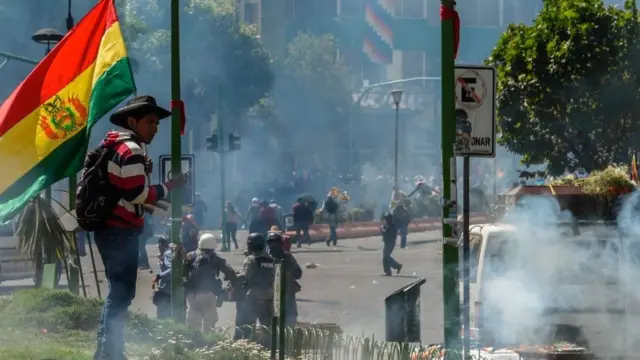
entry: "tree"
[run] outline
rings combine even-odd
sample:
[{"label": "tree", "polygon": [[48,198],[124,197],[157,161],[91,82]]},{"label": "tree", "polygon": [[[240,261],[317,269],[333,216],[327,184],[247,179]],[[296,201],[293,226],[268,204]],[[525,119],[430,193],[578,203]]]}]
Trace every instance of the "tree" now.
[{"label": "tree", "polygon": [[335,162],[330,157],[335,156],[334,150],[338,149],[340,141],[346,141],[343,137],[348,115],[348,108],[351,102],[349,68],[341,61],[336,59],[337,47],[336,41],[332,35],[315,35],[300,33],[288,46],[286,56],[278,62],[278,82],[272,96],[275,103],[274,111],[280,123],[281,134],[287,135],[287,145],[300,155],[316,153],[316,159],[325,164]]},{"label": "tree", "polygon": [[498,120],[500,135],[499,141],[511,151],[523,155],[523,165],[547,164],[547,174],[556,175],[582,168],[588,171],[606,168],[611,163],[629,162],[629,150],[634,148],[640,133],[640,65],[638,61],[640,50],[638,35],[638,19],[635,1],[626,1],[624,9],[604,6],[602,0],[546,0],[542,10],[532,25],[510,25],[499,41],[487,62],[497,68],[497,84]]},{"label": "tree", "polygon": [[[253,106],[271,90],[274,80],[270,57],[260,43],[255,28],[237,22],[235,0],[186,0],[181,15],[181,73],[184,93],[189,100],[189,114],[192,119],[208,120],[213,113],[217,111],[218,89],[222,90],[227,113],[227,119],[232,122],[239,118],[245,111]],[[141,75],[153,79],[155,89],[166,89],[168,98],[170,61],[170,13],[167,5],[156,0],[127,0],[127,6],[122,8],[126,22],[124,27],[125,35],[132,33],[136,36],[127,37],[132,54],[142,65]]]}]

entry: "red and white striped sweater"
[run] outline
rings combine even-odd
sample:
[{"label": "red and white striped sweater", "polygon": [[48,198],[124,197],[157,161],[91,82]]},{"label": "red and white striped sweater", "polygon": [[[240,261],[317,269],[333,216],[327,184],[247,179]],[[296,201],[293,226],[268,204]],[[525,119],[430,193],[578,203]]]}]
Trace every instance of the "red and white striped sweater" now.
[{"label": "red and white striped sweater", "polygon": [[143,204],[152,204],[166,197],[171,189],[171,183],[152,185],[147,185],[146,180],[145,164],[147,159],[141,146],[141,142],[131,131],[109,131],[100,146],[113,146],[115,154],[108,164],[108,174],[110,182],[120,194],[121,198],[113,212],[112,216],[107,220],[107,227],[126,228],[144,228],[144,215]]}]

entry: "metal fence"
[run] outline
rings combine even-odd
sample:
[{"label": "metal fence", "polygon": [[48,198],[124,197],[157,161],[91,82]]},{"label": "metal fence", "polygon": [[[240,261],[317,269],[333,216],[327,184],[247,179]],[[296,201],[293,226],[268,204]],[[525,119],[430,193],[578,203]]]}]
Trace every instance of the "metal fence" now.
[{"label": "metal fence", "polygon": [[[438,347],[422,347],[422,345],[394,343],[377,340],[373,337],[369,338],[358,337],[344,334],[335,324],[300,324],[294,328],[289,327],[285,329],[285,353],[288,358],[313,360],[318,359],[349,360],[410,360],[436,359],[442,357],[442,353]],[[246,334],[250,334],[246,338],[252,342],[260,344],[266,349],[270,349],[272,342],[278,337],[273,337],[270,327],[256,325],[252,327],[238,328],[234,327],[215,330],[220,333],[226,338],[231,338],[238,331],[242,331]]]}]

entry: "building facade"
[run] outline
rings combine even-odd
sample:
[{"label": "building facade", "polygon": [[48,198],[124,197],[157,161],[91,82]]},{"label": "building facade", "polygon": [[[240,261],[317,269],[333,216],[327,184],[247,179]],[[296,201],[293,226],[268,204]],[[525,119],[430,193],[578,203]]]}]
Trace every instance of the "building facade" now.
[{"label": "building facade", "polygon": [[[421,76],[439,76],[440,70],[439,54],[440,50],[440,21],[439,12],[440,0],[238,0],[240,18],[247,23],[254,24],[259,29],[262,41],[270,52],[276,56],[283,54],[289,41],[302,31],[314,33],[331,33],[338,39],[340,56],[360,75],[363,81],[371,83]],[[485,59],[508,24],[515,23],[529,23],[541,9],[543,0],[457,0],[457,7],[461,20],[461,40],[458,63],[480,63]]]}]

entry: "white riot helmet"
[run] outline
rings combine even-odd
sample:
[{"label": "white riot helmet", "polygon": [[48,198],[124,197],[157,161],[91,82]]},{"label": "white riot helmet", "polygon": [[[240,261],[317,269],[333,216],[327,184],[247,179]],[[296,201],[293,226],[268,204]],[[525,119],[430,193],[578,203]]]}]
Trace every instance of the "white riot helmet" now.
[{"label": "white riot helmet", "polygon": [[203,234],[199,237],[198,248],[202,250],[215,250],[217,246],[217,244],[216,239],[214,235],[209,233],[204,233],[206,234]]}]

